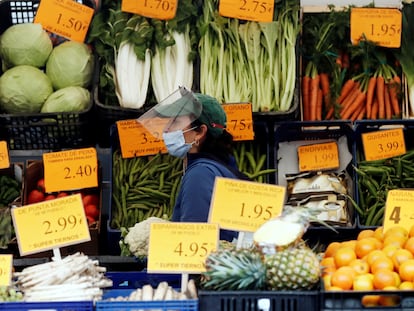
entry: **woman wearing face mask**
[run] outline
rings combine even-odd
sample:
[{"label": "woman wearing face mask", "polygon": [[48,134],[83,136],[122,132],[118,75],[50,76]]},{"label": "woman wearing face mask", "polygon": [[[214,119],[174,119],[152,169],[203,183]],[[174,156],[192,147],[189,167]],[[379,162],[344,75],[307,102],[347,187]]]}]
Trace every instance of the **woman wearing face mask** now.
[{"label": "woman wearing face mask", "polygon": [[[185,159],[185,171],[171,220],[178,222],[207,222],[214,184],[217,176],[229,178],[248,179],[237,168],[232,152],[233,138],[231,134],[225,130],[226,124],[226,115],[222,107],[216,99],[210,96],[197,93],[189,93],[179,100],[167,106],[161,107],[155,107],[155,110],[167,115],[173,115],[172,119],[164,129],[163,138],[168,151],[171,155]],[[231,241],[238,236],[236,232],[227,230],[220,230],[220,239]]]}]

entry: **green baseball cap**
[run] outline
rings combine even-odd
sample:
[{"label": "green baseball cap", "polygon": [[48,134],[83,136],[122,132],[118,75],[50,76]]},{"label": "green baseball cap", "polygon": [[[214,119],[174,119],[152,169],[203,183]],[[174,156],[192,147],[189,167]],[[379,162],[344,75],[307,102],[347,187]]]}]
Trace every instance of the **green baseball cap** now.
[{"label": "green baseball cap", "polygon": [[226,114],[221,104],[217,100],[217,99],[211,96],[203,94],[198,93],[194,93],[194,97],[202,104],[202,110],[200,115],[198,118],[199,121],[207,126],[209,131],[213,135],[211,136],[217,137],[221,135],[226,126]]}]

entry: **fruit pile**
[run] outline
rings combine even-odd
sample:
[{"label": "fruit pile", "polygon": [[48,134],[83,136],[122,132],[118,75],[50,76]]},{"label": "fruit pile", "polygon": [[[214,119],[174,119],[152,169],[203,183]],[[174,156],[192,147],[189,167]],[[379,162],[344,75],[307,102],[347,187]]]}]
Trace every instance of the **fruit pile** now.
[{"label": "fruit pile", "polygon": [[[320,262],[322,271],[322,276],[324,287],[327,291],[337,291],[350,290],[371,291],[414,290],[414,225],[408,230],[401,226],[395,226],[389,227],[386,231],[382,226],[375,229],[365,229],[359,232],[355,240],[349,240],[341,242],[335,241],[327,245],[324,255]],[[377,303],[381,305],[381,297],[379,294]]]},{"label": "fruit pile", "polygon": [[99,209],[99,195],[93,190],[89,189],[85,189],[77,191],[62,191],[50,193],[46,192],[45,189],[44,178],[37,179],[36,186],[28,194],[25,204],[32,204],[63,197],[75,194],[80,193],[81,195],[86,217],[89,225],[96,223],[99,219],[100,212]]}]

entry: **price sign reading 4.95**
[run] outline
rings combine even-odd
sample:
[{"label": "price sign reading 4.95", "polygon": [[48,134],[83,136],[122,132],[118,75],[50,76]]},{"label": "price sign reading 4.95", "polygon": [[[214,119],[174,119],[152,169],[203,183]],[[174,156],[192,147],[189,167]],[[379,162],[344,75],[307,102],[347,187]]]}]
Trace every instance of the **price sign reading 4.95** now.
[{"label": "price sign reading 4.95", "polygon": [[175,17],[177,8],[177,4],[178,0],[122,0],[122,5],[121,10],[125,12],[135,13],[136,14],[151,18],[154,18],[164,20],[169,20]]},{"label": "price sign reading 4.95", "polygon": [[261,1],[253,0],[219,0],[219,14],[226,17],[261,22],[270,22],[273,20],[274,10],[274,1],[266,0]]},{"label": "price sign reading 4.95", "polygon": [[217,224],[201,223],[178,223],[170,222],[168,223],[152,223],[150,229],[148,260],[147,268],[149,272],[164,272],[175,273],[179,272],[196,273],[204,272],[205,268],[204,263],[207,256],[210,252],[217,249],[219,234],[219,228]]},{"label": "price sign reading 4.95", "polygon": [[96,149],[94,148],[83,148],[57,152],[43,153],[45,188],[46,192],[64,191],[85,188],[98,187],[98,165]]},{"label": "price sign reading 4.95", "polygon": [[13,257],[11,254],[3,254],[5,255],[0,255],[0,286],[9,286],[11,282],[12,273]]},{"label": "price sign reading 4.95", "polygon": [[209,223],[218,223],[221,228],[232,230],[241,231],[253,232],[266,221],[280,214],[282,210],[286,191],[285,187],[269,184],[248,181],[236,180],[228,178],[216,177],[211,204],[209,218]]},{"label": "price sign reading 4.95", "polygon": [[42,24],[43,28],[46,30],[71,40],[80,42],[84,42],[94,11],[92,8],[72,0],[41,0],[39,6],[33,22]]},{"label": "price sign reading 4.95", "polygon": [[5,141],[0,141],[0,169],[8,168],[10,165],[9,155],[8,151],[7,142]]},{"label": "price sign reading 4.95", "polygon": [[20,255],[25,255],[60,247],[85,242],[90,240],[90,234],[83,206],[82,199],[80,194],[76,194],[56,199],[14,208],[11,211],[19,247]]},{"label": "price sign reading 4.95", "polygon": [[375,42],[381,46],[391,48],[399,48],[401,44],[401,33],[402,15],[400,10],[395,8],[353,8],[352,7],[350,17],[351,41],[357,45],[364,35],[367,40]]},{"label": "price sign reading 4.95", "polygon": [[365,133],[362,134],[362,140],[365,158],[367,161],[371,161],[376,160],[385,159],[405,154],[406,152],[406,148],[404,136],[402,127],[397,129],[383,130]]},{"label": "price sign reading 4.95", "polygon": [[401,226],[405,228],[409,231],[414,224],[414,212],[412,208],[414,204],[414,190],[404,189],[394,189],[388,191],[385,207],[385,212],[383,224],[384,232],[389,228],[396,225]]},{"label": "price sign reading 4.95", "polygon": [[336,142],[326,142],[328,143],[323,143],[304,145],[298,147],[299,172],[305,171],[320,170],[335,169],[339,167],[339,163],[338,146]]},{"label": "price sign reading 4.95", "polygon": [[236,103],[232,104],[223,104],[222,106],[226,114],[227,121],[226,128],[227,131],[232,134],[235,141],[241,141],[252,140],[254,139],[253,122],[252,111],[252,107],[251,103]]}]

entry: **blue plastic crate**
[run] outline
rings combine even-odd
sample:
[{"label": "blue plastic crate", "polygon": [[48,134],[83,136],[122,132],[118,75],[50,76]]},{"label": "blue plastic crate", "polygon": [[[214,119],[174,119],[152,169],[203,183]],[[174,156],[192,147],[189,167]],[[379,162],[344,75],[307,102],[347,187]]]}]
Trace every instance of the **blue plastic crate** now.
[{"label": "blue plastic crate", "polygon": [[71,301],[69,302],[8,302],[0,303],[0,310],[13,311],[13,310],[24,311],[39,311],[43,310],[48,311],[94,311],[94,306],[92,301]]},{"label": "blue plastic crate", "polygon": [[96,302],[95,309],[97,311],[103,310],[118,311],[134,311],[139,310],[143,311],[147,310],[168,311],[172,310],[181,311],[198,311],[198,300],[194,299],[188,300],[181,300],[159,301],[111,301],[107,299],[111,298],[115,298],[121,296],[127,297],[134,290],[109,290],[104,292],[103,299]]}]

